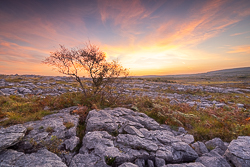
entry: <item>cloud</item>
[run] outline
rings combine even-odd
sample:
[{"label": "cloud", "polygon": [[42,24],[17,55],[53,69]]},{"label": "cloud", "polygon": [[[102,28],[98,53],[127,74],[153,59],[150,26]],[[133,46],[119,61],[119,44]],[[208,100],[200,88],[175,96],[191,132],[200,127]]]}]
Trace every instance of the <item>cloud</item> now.
[{"label": "cloud", "polygon": [[[119,57],[123,54],[122,62],[132,69],[143,68],[146,62],[149,67],[160,67],[165,65],[158,60],[161,58],[169,62],[172,62],[176,60],[195,61],[199,61],[204,63],[204,61],[212,59],[218,60],[223,57],[218,54],[211,54],[198,49],[196,46],[201,43],[207,40],[217,36],[223,32],[227,31],[230,27],[234,26],[248,15],[247,9],[244,4],[234,1],[215,0],[217,1],[202,1],[203,3],[193,3],[188,10],[182,13],[180,9],[183,4],[181,3],[164,6],[166,10],[157,13],[157,17],[151,20],[151,24],[147,25],[151,31],[140,36],[134,35],[134,41],[126,44],[117,42],[117,44],[113,45],[102,44],[103,48],[111,55],[114,57]],[[124,27],[129,27],[140,26],[141,22],[133,22],[128,19]],[[180,16],[169,17],[169,11],[180,11]],[[123,19],[117,15],[111,16],[119,20]],[[141,12],[145,7],[138,8]],[[148,17],[152,17],[153,13],[152,11]],[[129,16],[130,12],[127,12],[127,17],[130,18]],[[174,57],[169,58],[169,55],[174,55]],[[150,19],[143,18],[148,21]]]},{"label": "cloud", "polygon": [[249,55],[250,51],[250,45],[241,45],[243,46],[238,46],[230,48],[233,50],[226,52],[229,53],[248,53]]},{"label": "cloud", "polygon": [[[89,38],[94,43],[101,46],[101,49],[107,52],[109,60],[119,58],[122,64],[132,69],[146,68],[145,64],[150,65],[150,68],[157,69],[167,64],[179,63],[183,65],[189,61],[205,61],[214,58],[220,58],[219,54],[211,54],[201,50],[198,45],[208,40],[218,36],[232,27],[236,26],[247,17],[250,15],[249,8],[249,1],[218,0],[204,1],[169,1],[161,0],[157,1],[147,0],[98,0],[96,1],[82,1],[77,3],[73,3],[65,1],[58,3],[54,1],[44,2],[36,1],[28,4],[19,2],[15,3],[5,1],[10,5],[4,5],[0,7],[0,61],[7,63],[38,63],[52,51],[56,50],[59,44],[63,44],[67,47],[83,46],[85,41]],[[230,46],[232,50],[227,53],[249,53],[247,45],[235,47]],[[249,33],[248,32],[230,33],[233,36]]]},{"label": "cloud", "polygon": [[245,31],[247,32],[236,33],[229,35],[232,36],[236,36],[246,34],[250,32],[250,31]]}]

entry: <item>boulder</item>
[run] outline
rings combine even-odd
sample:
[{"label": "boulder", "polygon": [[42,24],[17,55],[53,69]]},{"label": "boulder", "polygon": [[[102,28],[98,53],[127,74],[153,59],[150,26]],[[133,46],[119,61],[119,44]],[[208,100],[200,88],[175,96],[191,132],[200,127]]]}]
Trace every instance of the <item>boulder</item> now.
[{"label": "boulder", "polygon": [[136,158],[135,163],[138,167],[145,167],[145,160],[143,159],[137,159]]},{"label": "boulder", "polygon": [[66,139],[63,143],[65,146],[66,150],[74,151],[72,150],[79,144],[80,140],[77,136],[73,136],[69,139]]},{"label": "boulder", "polygon": [[25,135],[26,129],[23,125],[19,124],[17,125],[11,126],[7,128],[1,128],[0,131],[0,152],[4,149],[14,145],[20,141]]},{"label": "boulder", "polygon": [[193,143],[192,146],[199,156],[200,156],[205,153],[208,153],[208,149],[207,148],[203,142],[198,141],[198,142]]},{"label": "boulder", "polygon": [[225,157],[235,166],[245,167],[249,167],[250,165],[250,136],[240,136],[235,140],[231,141],[228,147],[228,148],[225,153]]},{"label": "boulder", "polygon": [[201,163],[197,162],[193,162],[195,163],[190,163],[176,164],[169,164],[162,167],[207,167],[205,166]]},{"label": "boulder", "polygon": [[205,143],[206,147],[210,150],[213,150],[217,145],[221,150],[226,151],[227,148],[224,143],[220,138],[215,138],[206,142]]},{"label": "boulder", "polygon": [[10,150],[6,150],[0,153],[0,166],[11,166],[16,167],[20,166],[31,167],[37,166],[42,167],[54,166],[59,167],[67,167],[65,163],[63,163],[60,157],[59,157],[55,154],[45,149],[39,150],[35,153],[29,154],[25,154],[21,152],[18,152],[14,150],[8,149]]},{"label": "boulder", "polygon": [[123,108],[114,108],[116,109],[94,110],[90,111],[87,117],[86,128],[87,132],[82,141],[83,144],[78,154],[74,156],[71,162],[70,166],[76,166],[82,163],[81,157],[90,157],[94,165],[92,166],[105,166],[109,165],[118,166],[126,162],[132,162],[140,166],[145,166],[146,162],[152,166],[162,166],[166,163],[170,163],[191,162],[198,158],[198,154],[186,143],[179,139],[171,129],[165,126],[161,126],[151,118],[142,113],[135,112],[131,110]]},{"label": "boulder", "polygon": [[184,142],[188,144],[192,144],[194,142],[194,138],[193,135],[187,134],[182,134],[178,136],[177,137],[177,138]]},{"label": "boulder", "polygon": [[[68,150],[72,151],[76,146],[79,142],[78,136],[77,138],[76,135],[76,128],[78,125],[79,116],[77,115],[71,115],[70,112],[78,107],[71,107],[69,108],[63,109],[58,111],[58,113],[48,115],[42,118],[42,120],[28,122],[23,124],[28,129],[30,129],[29,133],[25,136],[24,136],[22,141],[16,145],[16,149],[19,151],[30,153],[37,151],[40,147],[44,147],[46,144],[50,144],[57,143],[58,148],[64,147],[67,151]],[[69,121],[72,125],[72,127],[66,127],[66,123],[69,123]]]},{"label": "boulder", "polygon": [[196,158],[196,162],[199,162],[203,164],[204,166],[209,167],[231,167],[224,157],[223,157],[215,151],[211,151],[211,152],[203,154],[202,156],[197,159]]},{"label": "boulder", "polygon": [[138,165],[136,165],[130,162],[126,162],[121,165],[118,166],[120,167],[138,167]]},{"label": "boulder", "polygon": [[156,157],[155,160],[155,166],[157,167],[161,167],[165,165],[165,160],[161,158]]}]

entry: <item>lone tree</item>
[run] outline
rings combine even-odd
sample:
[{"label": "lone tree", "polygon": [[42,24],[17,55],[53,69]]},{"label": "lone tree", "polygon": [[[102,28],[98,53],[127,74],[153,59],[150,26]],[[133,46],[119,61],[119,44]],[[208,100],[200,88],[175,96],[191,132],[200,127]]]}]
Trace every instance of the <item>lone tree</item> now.
[{"label": "lone tree", "polygon": [[[129,73],[127,69],[122,67],[117,61],[107,62],[106,58],[106,54],[100,50],[98,46],[94,45],[89,42],[85,48],[75,48],[69,49],[60,44],[60,49],[54,52],[51,52],[50,56],[46,58],[43,62],[44,63],[54,67],[59,72],[66,75],[73,76],[80,85],[85,96],[101,95],[102,99],[107,95],[111,97],[115,91],[117,95],[122,94],[121,90],[117,91],[117,85],[121,86],[121,80],[127,77]],[[79,76],[79,71],[83,71],[88,74],[92,81],[92,91],[88,91],[87,86],[82,81]],[[115,99],[119,98],[118,97],[114,98]]]}]

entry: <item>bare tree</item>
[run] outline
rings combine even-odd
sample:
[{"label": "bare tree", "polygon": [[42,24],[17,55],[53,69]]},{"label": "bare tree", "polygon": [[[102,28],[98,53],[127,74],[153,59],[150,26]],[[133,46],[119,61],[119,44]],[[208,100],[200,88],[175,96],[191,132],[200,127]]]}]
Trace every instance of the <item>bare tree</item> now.
[{"label": "bare tree", "polygon": [[80,85],[85,95],[88,93],[86,88],[83,84],[78,74],[80,71],[84,71],[88,73],[92,80],[92,91],[93,95],[99,94],[103,95],[107,95],[111,96],[112,92],[114,92],[115,86],[119,85],[119,83],[121,87],[122,80],[128,76],[129,72],[126,68],[123,68],[121,64],[118,63],[118,61],[107,62],[106,58],[106,54],[100,50],[98,46],[94,45],[89,42],[85,48],[79,49],[71,48],[73,49],[68,49],[61,45],[60,46],[60,50],[51,53],[49,57],[48,57],[42,62],[52,66],[56,69],[61,73],[75,77],[76,80]]}]

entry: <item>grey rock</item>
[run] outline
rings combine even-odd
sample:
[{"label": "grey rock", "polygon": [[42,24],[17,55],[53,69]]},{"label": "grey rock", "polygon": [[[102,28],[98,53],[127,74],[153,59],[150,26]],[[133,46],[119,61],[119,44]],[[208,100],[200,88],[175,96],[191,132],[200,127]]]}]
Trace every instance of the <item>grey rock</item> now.
[{"label": "grey rock", "polygon": [[21,87],[19,87],[18,90],[19,93],[23,93],[23,91],[27,88]]},{"label": "grey rock", "polygon": [[153,131],[149,132],[150,136],[156,136],[154,137],[158,139],[158,141],[159,141],[163,144],[169,144],[177,142],[180,142],[181,140],[174,136],[174,134],[172,132],[164,130],[162,131],[156,130],[158,131]]},{"label": "grey rock", "polygon": [[156,151],[158,148],[157,144],[156,144],[153,142],[149,140],[140,138],[140,137],[134,135],[126,134],[119,134],[117,137],[117,142],[122,144],[124,145],[131,146],[133,148],[137,148],[144,149],[148,151]]},{"label": "grey rock", "polygon": [[61,152],[59,155],[63,162],[68,166],[69,166],[72,160],[72,158],[77,154],[74,152]]},{"label": "grey rock", "polygon": [[[114,163],[120,164],[127,161],[132,159],[129,159],[129,155],[122,152],[116,147],[114,146],[113,137],[110,135],[105,131],[95,131],[93,132],[88,132],[84,137],[82,143],[84,144],[83,145],[78,153],[83,154],[86,156],[88,155],[93,158],[93,157],[97,157],[93,159],[98,159],[98,165],[96,163],[96,166],[104,166],[106,165],[105,157],[115,158],[115,162]],[[133,153],[130,153],[131,155],[133,158]]]},{"label": "grey rock", "polygon": [[[26,136],[25,135],[22,141],[16,145],[18,151],[22,151],[29,153],[35,152],[37,148],[32,146],[35,145],[33,144],[40,146],[38,147],[43,147],[46,145],[43,143],[51,143],[51,140],[56,141],[60,141],[64,145],[66,149],[71,150],[76,146],[79,141],[76,136],[76,128],[78,125],[79,116],[77,115],[71,115],[69,112],[76,108],[75,107],[72,107],[64,109],[58,111],[58,113],[48,115],[42,118],[42,120],[35,121],[24,123],[24,125],[27,129],[28,127],[33,128]],[[74,124],[74,127],[67,129],[63,123],[70,122]],[[62,145],[58,145],[58,149],[62,147]]]},{"label": "grey rock", "polygon": [[38,150],[36,153],[28,154],[21,153],[13,150],[7,150],[0,153],[0,166],[7,166],[18,167],[23,166],[28,167],[32,167],[36,166],[43,167],[55,166],[60,167],[66,167],[66,164],[63,163],[60,157],[59,158],[56,154],[52,153],[45,149],[41,149],[43,150]]},{"label": "grey rock", "polygon": [[124,131],[130,134],[135,135],[136,135],[143,138],[144,136],[140,131],[133,126],[131,126],[127,125],[124,129]]},{"label": "grey rock", "polygon": [[197,103],[193,101],[190,102],[187,102],[188,105],[192,107]]},{"label": "grey rock", "polygon": [[43,92],[43,90],[41,89],[39,89],[35,91],[36,96],[37,95],[41,95]]},{"label": "grey rock", "polygon": [[179,133],[182,134],[186,134],[187,132],[183,127],[179,127],[178,130]]},{"label": "grey rock", "polygon": [[25,135],[26,129],[23,125],[19,124],[17,125],[11,126],[7,128],[4,128],[0,129],[0,151],[2,151],[4,149],[14,145],[20,141]]},{"label": "grey rock", "polygon": [[155,160],[155,166],[157,167],[161,167],[165,165],[165,160],[161,158],[156,157]]},{"label": "grey rock", "polygon": [[[88,150],[94,150],[95,148],[99,150],[102,149],[103,149],[104,152],[107,147],[114,147],[113,141],[111,140],[112,138],[111,134],[110,136],[106,131],[96,131],[92,132],[88,132],[87,135],[86,133],[83,139],[83,146],[80,150],[80,153],[85,154],[83,153],[88,153]],[[101,151],[100,154],[103,154]]]},{"label": "grey rock", "polygon": [[217,145],[221,150],[226,151],[227,147],[225,146],[223,141],[219,138],[215,138],[206,142],[205,143],[206,147],[209,148],[210,148],[210,150],[214,149]]},{"label": "grey rock", "polygon": [[143,159],[139,159],[139,158],[135,160],[135,164],[139,167],[144,167],[145,165],[145,160]]},{"label": "grey rock", "polygon": [[241,104],[239,103],[237,104],[238,108],[243,108],[244,106],[244,104]]},{"label": "grey rock", "polygon": [[14,150],[8,149],[9,150],[5,150],[1,152],[0,153],[0,166],[7,167],[16,167],[16,165],[15,165],[17,161],[20,157],[25,156],[25,154],[21,152],[18,152]]},{"label": "grey rock", "polygon": [[209,167],[231,167],[227,161],[226,160],[226,159],[221,156],[221,155],[214,151],[211,151],[211,152],[203,154],[202,156],[197,159],[196,158],[196,162],[199,162],[203,164],[204,166]]},{"label": "grey rock", "polygon": [[226,105],[223,103],[218,103],[220,104],[215,104],[216,107],[222,107]]},{"label": "grey rock", "polygon": [[136,165],[130,162],[125,162],[127,163],[122,163],[124,164],[117,166],[120,167],[138,167],[138,165]]},{"label": "grey rock", "polygon": [[194,149],[198,154],[200,156],[205,153],[208,153],[208,149],[207,148],[203,142],[198,141],[198,142],[193,143],[192,146]]},{"label": "grey rock", "polygon": [[152,160],[148,159],[147,161],[148,167],[154,167],[154,162]]},{"label": "grey rock", "polygon": [[216,146],[211,152],[216,152],[222,156],[224,155],[225,151],[221,150],[220,147]]},{"label": "grey rock", "polygon": [[224,142],[224,144],[227,148],[228,147],[230,143],[226,142]]},{"label": "grey rock", "polygon": [[3,93],[0,89],[0,96],[4,96],[6,94],[4,93]]},{"label": "grey rock", "polygon": [[156,155],[156,157],[161,158],[168,162],[173,162],[173,152],[172,147],[168,147],[167,149],[163,151],[164,150],[157,150]]},{"label": "grey rock", "polygon": [[177,138],[184,142],[188,144],[190,144],[194,142],[194,139],[193,135],[187,134],[184,134],[177,136]]},{"label": "grey rock", "polygon": [[100,158],[91,154],[78,154],[74,156],[69,166],[72,167],[90,167],[88,166],[95,167],[99,167],[97,166],[96,165],[96,164],[99,159]]},{"label": "grey rock", "polygon": [[198,158],[198,154],[187,144],[183,142],[176,142],[178,143],[173,143],[172,146],[174,150],[173,155],[173,161],[176,162],[191,162]]},{"label": "grey rock", "polygon": [[73,150],[77,145],[80,141],[80,140],[77,136],[73,136],[69,139],[66,139],[63,144],[65,145],[66,150],[68,150],[73,151]]},{"label": "grey rock", "polygon": [[[158,165],[164,161],[164,166],[165,161],[169,163],[176,163],[193,161],[199,156],[188,144],[177,138],[169,127],[161,126],[144,114],[121,108],[116,108],[112,110],[108,109],[98,111],[94,110],[90,111],[87,117],[87,132],[82,141],[83,145],[80,150],[79,153],[86,156],[89,154],[100,157],[98,163],[99,166],[105,166],[105,156],[112,158],[115,158],[114,164],[119,165],[125,162],[136,162],[139,166],[143,166],[144,160],[149,159],[155,161],[156,157],[159,160]],[[181,133],[183,138],[189,138],[189,135]],[[119,135],[113,135],[115,131]],[[124,132],[128,134],[123,134]],[[180,132],[176,132],[180,134]]]},{"label": "grey rock", "polygon": [[201,163],[197,162],[193,162],[195,163],[190,163],[176,164],[170,164],[163,166],[166,167],[207,167],[205,166]]},{"label": "grey rock", "polygon": [[231,141],[228,147],[228,148],[225,153],[225,157],[230,161],[236,166],[243,167],[249,167],[250,165],[250,136],[240,136],[235,140]]},{"label": "grey rock", "polygon": [[2,91],[0,92],[3,92],[4,94],[8,94],[13,90],[9,88],[4,88],[0,90]]}]

